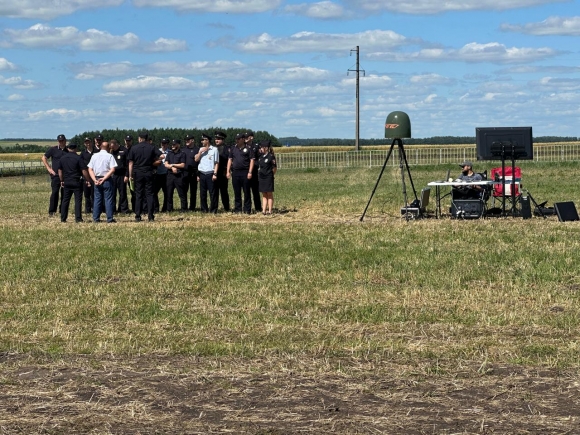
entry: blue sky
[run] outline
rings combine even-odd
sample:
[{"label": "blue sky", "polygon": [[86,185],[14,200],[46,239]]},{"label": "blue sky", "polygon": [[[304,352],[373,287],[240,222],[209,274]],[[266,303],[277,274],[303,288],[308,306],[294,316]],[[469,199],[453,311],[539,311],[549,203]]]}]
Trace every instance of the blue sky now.
[{"label": "blue sky", "polygon": [[475,136],[475,127],[508,126],[532,126],[534,135],[580,136],[580,10],[578,1],[530,0],[358,0],[310,2],[277,0],[0,0],[0,137],[48,138],[107,128],[206,127],[244,127],[267,131],[278,136],[355,138],[355,73],[347,71],[356,67],[355,47],[360,45],[360,66],[366,73],[360,80],[360,138],[384,138],[384,121],[389,112],[403,110],[411,118],[413,137],[450,136]]}]

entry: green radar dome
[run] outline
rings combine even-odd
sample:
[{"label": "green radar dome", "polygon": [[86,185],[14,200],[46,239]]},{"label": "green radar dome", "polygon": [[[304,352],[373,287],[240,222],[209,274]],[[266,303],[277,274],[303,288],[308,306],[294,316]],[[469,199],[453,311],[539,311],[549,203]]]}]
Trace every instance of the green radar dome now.
[{"label": "green radar dome", "polygon": [[386,119],[385,126],[385,138],[411,138],[411,123],[409,117],[405,112],[399,111],[394,111],[389,114]]}]

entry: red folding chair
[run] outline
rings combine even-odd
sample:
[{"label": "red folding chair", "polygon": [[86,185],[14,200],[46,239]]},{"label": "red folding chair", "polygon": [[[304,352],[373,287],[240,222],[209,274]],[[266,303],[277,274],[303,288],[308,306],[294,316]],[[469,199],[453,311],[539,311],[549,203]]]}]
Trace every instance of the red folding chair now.
[{"label": "red folding chair", "polygon": [[512,180],[514,180],[516,184],[514,186],[514,196],[516,203],[521,195],[520,189],[521,181],[521,167],[515,167],[515,178],[512,174],[512,167],[505,166],[505,177],[501,167],[491,169],[491,180],[502,182],[505,178],[505,193],[504,190],[504,184],[495,184],[492,191],[493,205],[495,205],[496,198],[501,201],[505,199],[512,201]]}]

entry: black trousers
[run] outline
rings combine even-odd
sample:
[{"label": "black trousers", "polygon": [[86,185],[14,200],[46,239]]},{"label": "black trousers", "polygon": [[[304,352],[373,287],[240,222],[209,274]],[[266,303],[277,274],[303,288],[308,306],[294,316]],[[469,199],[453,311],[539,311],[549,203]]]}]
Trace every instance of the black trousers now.
[{"label": "black trousers", "polygon": [[189,210],[194,211],[196,207],[197,203],[197,192],[198,188],[197,171],[186,172],[186,176],[184,180],[184,191],[186,198],[189,191]]},{"label": "black trousers", "polygon": [[135,214],[137,218],[140,218],[143,210],[143,203],[146,201],[148,217],[152,221],[154,218],[153,179],[153,174],[149,172],[144,173],[136,171],[134,175],[135,197]]},{"label": "black trousers", "polygon": [[186,178],[184,173],[174,174],[171,172],[167,174],[167,183],[166,187],[167,195],[167,211],[174,211],[174,206],[173,201],[174,191],[177,190],[178,196],[180,200],[180,211],[187,211],[187,197],[184,188],[184,182]]},{"label": "black trousers", "polygon": [[[114,188],[113,193],[114,202],[116,211],[122,213],[127,213],[129,210],[128,205],[127,190],[127,186],[125,182],[124,183],[125,174],[113,174],[112,179]],[[116,206],[117,202],[117,194],[119,199],[118,203],[118,207]]]},{"label": "black trousers", "polygon": [[[247,175],[248,175],[247,171],[242,171],[244,172],[233,173],[232,178],[232,182],[234,193],[234,212],[238,213],[243,211],[245,213],[251,213],[251,198],[250,194],[251,190],[250,180],[248,180]],[[242,206],[242,192],[243,194],[243,209]]]},{"label": "black trousers", "polygon": [[83,190],[81,182],[73,183],[65,183],[63,193],[61,208],[61,221],[66,221],[68,215],[70,200],[74,194],[75,208],[74,206],[75,214],[75,221],[82,221],[82,202]]},{"label": "black trousers", "polygon": [[217,204],[219,204],[219,198],[221,195],[221,200],[223,207],[225,211],[230,211],[230,201],[228,189],[228,185],[229,181],[225,174],[218,174],[217,178],[214,183],[214,192],[216,207],[217,209]]},{"label": "black trousers", "polygon": [[160,190],[162,191],[164,196],[163,201],[161,208],[162,213],[167,211],[168,198],[167,185],[167,173],[162,174],[154,174],[153,182],[154,204],[154,211],[159,212],[160,208],[160,204],[158,195]]},{"label": "black trousers", "polygon": [[85,213],[92,213],[92,208],[94,201],[94,185],[91,179],[89,187],[86,183],[83,183],[83,191],[85,203]]},{"label": "black trousers", "polygon": [[[49,204],[49,213],[55,213],[62,208],[62,198],[64,193],[64,189],[61,186],[60,180],[58,175],[54,175],[56,176],[51,176],[51,192]],[[60,195],[61,203],[59,208],[59,206],[59,197]]]},{"label": "black trousers", "polygon": [[256,212],[262,212],[262,203],[259,190],[259,182],[258,171],[254,170],[252,173],[252,177],[250,181],[250,186],[252,194],[254,206]]},{"label": "black trousers", "polygon": [[[206,174],[200,173],[200,206],[202,212],[206,212],[217,213],[217,202],[215,202],[214,190],[215,186],[212,178],[213,174]],[[210,205],[208,209],[208,196],[210,201]]]}]

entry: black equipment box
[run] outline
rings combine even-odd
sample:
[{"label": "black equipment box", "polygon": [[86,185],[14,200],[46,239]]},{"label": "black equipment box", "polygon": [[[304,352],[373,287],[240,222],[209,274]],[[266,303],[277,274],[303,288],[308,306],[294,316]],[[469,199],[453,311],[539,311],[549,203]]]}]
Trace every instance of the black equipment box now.
[{"label": "black equipment box", "polygon": [[481,218],[483,214],[483,204],[481,200],[477,199],[469,199],[465,200],[453,200],[451,206],[450,212],[453,217],[457,218],[470,219]]}]

